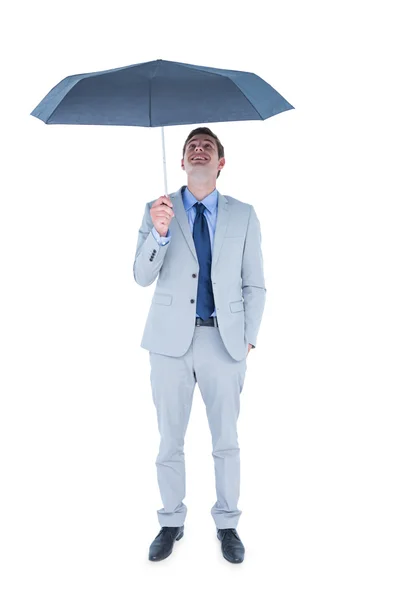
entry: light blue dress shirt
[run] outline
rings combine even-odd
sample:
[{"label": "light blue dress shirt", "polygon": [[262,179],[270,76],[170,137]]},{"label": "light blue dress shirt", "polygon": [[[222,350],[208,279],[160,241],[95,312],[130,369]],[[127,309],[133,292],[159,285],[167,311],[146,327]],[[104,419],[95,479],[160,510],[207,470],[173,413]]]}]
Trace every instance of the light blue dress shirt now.
[{"label": "light blue dress shirt", "polygon": [[[211,246],[211,253],[213,250],[213,245],[217,219],[218,205],[218,193],[215,188],[209,195],[205,197],[202,201],[206,208],[203,214],[205,215],[209,230]],[[181,190],[183,203],[187,216],[192,235],[193,235],[193,225],[197,213],[195,205],[198,201],[185,185]],[[162,245],[169,243],[171,236],[169,229],[166,236],[160,236],[153,226],[152,232],[154,237],[159,244]],[[216,311],[215,308],[213,312],[210,316],[216,316]],[[199,316],[197,312],[195,316]]]}]

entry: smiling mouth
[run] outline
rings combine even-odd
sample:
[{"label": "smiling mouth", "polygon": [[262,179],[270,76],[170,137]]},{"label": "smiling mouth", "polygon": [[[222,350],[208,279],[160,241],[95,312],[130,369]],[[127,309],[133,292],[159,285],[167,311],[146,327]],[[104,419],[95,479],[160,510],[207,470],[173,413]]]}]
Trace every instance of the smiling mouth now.
[{"label": "smiling mouth", "polygon": [[207,162],[208,159],[205,157],[195,157],[190,160],[193,162]]}]

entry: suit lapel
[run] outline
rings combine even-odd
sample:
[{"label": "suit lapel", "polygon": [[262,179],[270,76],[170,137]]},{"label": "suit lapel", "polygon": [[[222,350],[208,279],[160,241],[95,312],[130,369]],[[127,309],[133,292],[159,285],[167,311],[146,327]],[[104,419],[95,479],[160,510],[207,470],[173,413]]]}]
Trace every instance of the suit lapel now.
[{"label": "suit lapel", "polygon": [[224,239],[228,223],[229,214],[230,206],[228,199],[218,192],[218,210],[212,255],[212,261],[211,276],[213,273],[213,268],[217,263]]},{"label": "suit lapel", "polygon": [[[212,264],[211,275],[218,260],[219,254],[223,243],[228,222],[230,206],[228,199],[218,192],[218,208],[216,226],[212,254]],[[181,188],[176,192],[169,195],[173,205],[175,218],[179,225],[190,250],[197,262],[197,255],[189,223],[183,203]]]}]

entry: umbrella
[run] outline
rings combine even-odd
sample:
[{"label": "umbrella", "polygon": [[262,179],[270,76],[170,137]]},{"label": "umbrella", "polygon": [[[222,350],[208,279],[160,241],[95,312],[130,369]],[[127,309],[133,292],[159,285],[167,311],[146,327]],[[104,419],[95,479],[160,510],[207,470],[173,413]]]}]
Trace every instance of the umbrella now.
[{"label": "umbrella", "polygon": [[165,192],[167,196],[164,126],[201,123],[253,120],[263,120],[293,108],[274,88],[254,73],[195,65],[158,59],[153,61],[102,71],[68,76],[58,83],[43,99],[30,114],[48,124],[110,125],[152,127],[161,127],[163,154]]}]

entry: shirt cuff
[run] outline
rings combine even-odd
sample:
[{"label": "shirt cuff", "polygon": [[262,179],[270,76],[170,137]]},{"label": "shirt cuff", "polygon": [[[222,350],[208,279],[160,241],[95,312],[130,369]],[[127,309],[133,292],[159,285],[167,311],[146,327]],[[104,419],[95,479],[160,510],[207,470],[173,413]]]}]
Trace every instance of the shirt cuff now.
[{"label": "shirt cuff", "polygon": [[168,228],[167,235],[165,236],[160,236],[160,235],[155,228],[153,226],[152,231],[153,236],[158,243],[158,244],[162,246],[166,245],[170,241],[171,235]]}]

